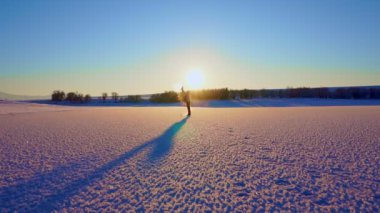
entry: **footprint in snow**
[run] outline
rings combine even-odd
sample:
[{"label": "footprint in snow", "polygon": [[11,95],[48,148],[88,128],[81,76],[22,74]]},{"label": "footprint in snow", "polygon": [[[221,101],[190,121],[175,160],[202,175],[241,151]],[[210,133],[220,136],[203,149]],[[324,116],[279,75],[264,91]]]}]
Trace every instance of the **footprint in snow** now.
[{"label": "footprint in snow", "polygon": [[280,185],[289,185],[290,183],[288,180],[284,179],[279,179],[275,181],[275,184]]}]

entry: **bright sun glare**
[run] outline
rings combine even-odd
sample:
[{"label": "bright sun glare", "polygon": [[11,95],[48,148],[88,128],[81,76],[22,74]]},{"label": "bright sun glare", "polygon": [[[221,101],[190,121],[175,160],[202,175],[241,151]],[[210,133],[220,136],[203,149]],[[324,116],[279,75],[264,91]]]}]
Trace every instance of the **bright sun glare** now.
[{"label": "bright sun glare", "polygon": [[187,83],[191,90],[192,89],[200,89],[203,85],[204,81],[204,77],[202,71],[203,70],[197,69],[191,69],[187,74],[187,78],[186,76]]}]

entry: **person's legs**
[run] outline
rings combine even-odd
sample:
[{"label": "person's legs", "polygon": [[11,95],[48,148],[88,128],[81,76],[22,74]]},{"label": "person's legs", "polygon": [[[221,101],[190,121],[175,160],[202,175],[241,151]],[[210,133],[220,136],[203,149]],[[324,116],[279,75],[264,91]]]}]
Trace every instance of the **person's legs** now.
[{"label": "person's legs", "polygon": [[192,115],[191,114],[190,103],[186,103],[188,112],[188,116]]}]

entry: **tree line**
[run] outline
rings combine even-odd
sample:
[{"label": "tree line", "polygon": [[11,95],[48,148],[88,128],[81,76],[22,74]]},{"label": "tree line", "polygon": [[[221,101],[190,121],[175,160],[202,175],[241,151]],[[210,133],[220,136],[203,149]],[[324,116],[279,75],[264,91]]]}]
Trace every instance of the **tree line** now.
[{"label": "tree line", "polygon": [[[340,99],[380,99],[380,87],[364,87],[330,88],[322,87],[318,88],[301,87],[297,88],[275,89],[265,89],[255,90],[249,89],[235,90],[231,90],[227,88],[215,89],[209,89],[190,91],[190,98],[193,100],[217,100],[240,99],[267,98],[307,98]],[[66,94],[64,91],[57,90],[52,93],[52,101],[58,102],[63,101],[68,101],[74,103],[89,103],[92,99],[89,94],[85,95],[77,92],[70,92]],[[183,100],[182,94],[174,91],[164,91],[166,92],[151,95],[149,101],[156,103],[175,103]],[[131,95],[120,97],[117,92],[112,92],[110,97],[113,102],[118,103],[137,103],[142,101],[141,95]],[[105,103],[108,97],[108,93],[102,93],[98,99]]]},{"label": "tree line", "polygon": [[76,92],[70,92],[66,94],[64,91],[56,90],[52,92],[51,100],[57,102],[68,101],[74,103],[86,103],[91,101],[91,96],[88,94],[84,95],[80,93]]},{"label": "tree line", "polygon": [[[51,101],[57,102],[61,102],[66,101],[72,103],[88,103],[92,101],[94,99],[88,94],[84,95],[80,93],[76,92],[70,92],[66,94],[64,91],[58,90],[54,90],[51,96]],[[140,102],[142,99],[140,95],[130,95],[126,97],[120,97],[117,92],[112,92],[110,97],[113,102],[118,103],[118,102],[123,103],[128,102],[133,103]],[[108,93],[102,93],[100,97],[98,97],[98,101],[105,103],[108,97]]]},{"label": "tree line", "polygon": [[247,89],[239,90],[230,90],[231,98],[236,99],[269,98],[311,98],[350,99],[380,99],[380,88],[357,87],[337,88],[328,88],[324,87],[316,88],[300,87],[298,88],[275,89],[269,90],[264,89],[258,90],[251,90]]},{"label": "tree line", "polygon": [[[218,100],[241,99],[266,98],[310,98],[333,99],[380,99],[380,87],[364,87],[332,88],[321,87],[319,88],[300,87],[298,88],[274,89],[265,89],[255,90],[249,89],[235,90],[231,90],[227,88],[215,89],[209,89],[190,91],[190,98],[193,100]],[[177,93],[174,91],[168,91],[163,93],[152,95],[150,100],[153,102],[165,103],[178,102],[182,100],[181,93]]]}]

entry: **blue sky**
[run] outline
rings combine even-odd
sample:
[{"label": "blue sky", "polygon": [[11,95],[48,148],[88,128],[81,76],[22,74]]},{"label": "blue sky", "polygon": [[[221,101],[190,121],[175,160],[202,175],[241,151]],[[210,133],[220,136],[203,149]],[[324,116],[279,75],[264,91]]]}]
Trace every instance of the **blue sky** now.
[{"label": "blue sky", "polygon": [[173,89],[173,85],[183,84],[186,73],[192,69],[200,69],[204,74],[204,88],[224,87],[237,88],[280,88],[290,86],[321,86],[380,85],[380,1],[351,1],[347,0],[325,1],[253,1],[146,1],[142,0],[118,1],[0,1],[0,91],[20,94],[41,95],[50,94],[52,90],[58,89],[78,91],[98,95],[102,92],[116,91],[121,94],[150,93]]}]

